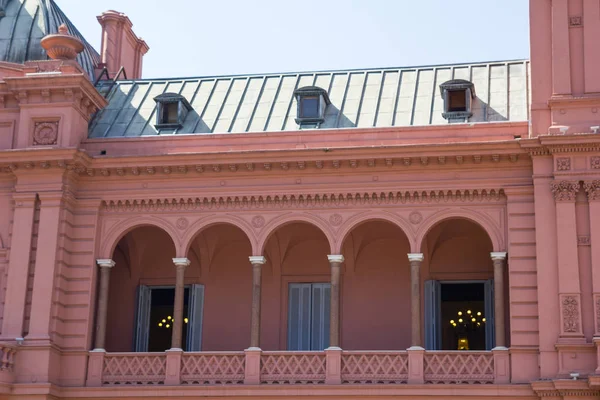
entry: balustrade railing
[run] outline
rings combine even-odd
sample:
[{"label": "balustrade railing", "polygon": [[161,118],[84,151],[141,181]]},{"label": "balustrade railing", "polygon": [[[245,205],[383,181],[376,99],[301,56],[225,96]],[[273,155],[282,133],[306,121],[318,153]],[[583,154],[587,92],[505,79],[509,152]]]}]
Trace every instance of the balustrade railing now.
[{"label": "balustrade railing", "polygon": [[408,377],[408,352],[382,351],[349,351],[342,353],[341,366],[341,379],[342,383],[357,384],[376,384],[391,383],[396,384],[407,383]]},{"label": "balustrade railing", "polygon": [[277,385],[309,385],[379,384],[510,384],[510,367],[508,350],[504,348],[495,349],[490,352],[454,351],[426,351],[415,346],[405,351],[343,351],[337,347],[318,352],[264,351],[257,349],[249,349],[244,352],[203,352],[185,353],[180,350],[168,351],[164,353],[107,353],[103,351],[91,351],[89,359],[87,386],[117,385],[258,385],[262,384]]},{"label": "balustrade railing", "polygon": [[181,364],[181,384],[208,384],[212,385],[221,384],[243,384],[245,375],[245,357],[244,352],[224,352],[218,353],[183,353]]},{"label": "balustrade railing", "polygon": [[263,352],[260,361],[260,382],[270,384],[321,384],[325,383],[326,375],[326,357],[324,352]]}]

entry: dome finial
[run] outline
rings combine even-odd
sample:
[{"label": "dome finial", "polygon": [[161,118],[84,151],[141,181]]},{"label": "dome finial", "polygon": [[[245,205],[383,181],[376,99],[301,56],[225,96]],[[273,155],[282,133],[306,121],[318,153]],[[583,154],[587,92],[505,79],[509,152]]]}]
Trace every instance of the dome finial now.
[{"label": "dome finial", "polygon": [[41,45],[46,51],[48,55],[51,59],[70,60],[74,60],[80,52],[81,53],[84,49],[83,42],[75,37],[70,35],[68,31],[67,25],[63,23],[59,26],[58,31],[59,33],[45,36],[41,41]]}]

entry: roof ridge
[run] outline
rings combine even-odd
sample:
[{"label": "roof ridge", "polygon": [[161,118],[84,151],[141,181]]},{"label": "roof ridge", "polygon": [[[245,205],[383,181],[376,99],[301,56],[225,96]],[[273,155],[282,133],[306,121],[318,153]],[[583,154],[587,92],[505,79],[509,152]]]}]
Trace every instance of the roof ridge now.
[{"label": "roof ridge", "polygon": [[289,75],[307,75],[322,74],[383,71],[423,69],[432,69],[445,67],[468,66],[512,63],[525,62],[530,62],[529,58],[516,58],[518,59],[467,62],[455,63],[448,63],[416,65],[381,67],[337,69],[312,70],[296,71],[274,72],[259,73],[214,75],[194,76],[168,77],[144,78],[119,81],[120,82],[159,81],[195,80],[198,79],[212,79],[257,77]]}]

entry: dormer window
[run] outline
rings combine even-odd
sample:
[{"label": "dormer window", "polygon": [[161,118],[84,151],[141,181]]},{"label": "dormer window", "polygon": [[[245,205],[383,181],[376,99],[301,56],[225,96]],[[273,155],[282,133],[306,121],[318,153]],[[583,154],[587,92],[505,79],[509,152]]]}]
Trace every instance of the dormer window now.
[{"label": "dormer window", "polygon": [[325,118],[325,110],[330,101],[327,93],[324,89],[314,86],[310,86],[297,89],[294,93],[298,103],[296,121],[299,125],[314,124],[318,124],[323,122]]},{"label": "dormer window", "polygon": [[468,122],[468,120],[473,114],[471,110],[472,99],[475,99],[475,92],[473,83],[466,80],[457,79],[455,80],[448,81],[440,85],[441,94],[444,101],[444,111],[442,115],[450,123],[459,123]]},{"label": "dormer window", "polygon": [[157,104],[156,121],[155,127],[158,129],[179,129],[182,127],[188,113],[192,108],[188,101],[181,95],[174,93],[165,93],[153,98]]}]

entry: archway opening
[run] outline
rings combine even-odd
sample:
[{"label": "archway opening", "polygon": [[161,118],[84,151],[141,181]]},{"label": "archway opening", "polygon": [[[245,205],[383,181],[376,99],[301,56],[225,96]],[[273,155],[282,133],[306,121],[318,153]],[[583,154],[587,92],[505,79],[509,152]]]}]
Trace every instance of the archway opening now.
[{"label": "archway opening", "polygon": [[[134,229],[123,236],[116,245],[112,258],[116,263],[110,274],[110,280],[106,334],[106,350],[113,352],[146,351],[163,351],[170,348],[170,335],[159,332],[150,332],[150,318],[144,319],[142,314],[143,308],[140,300],[143,296],[144,288],[151,287],[169,287],[175,284],[175,268],[172,260],[176,253],[175,246],[169,234],[155,226],[143,226]],[[154,299],[149,298],[151,311],[153,301],[155,313],[159,311],[167,313],[172,312],[173,293],[157,292]]]},{"label": "archway opening", "polygon": [[343,349],[354,350],[390,350],[405,349],[410,346],[410,268],[407,255],[410,251],[409,241],[405,233],[396,225],[388,221],[373,220],[361,224],[353,228],[342,243],[342,252],[345,258],[345,267],[342,279],[341,341]]},{"label": "archway opening", "polygon": [[261,348],[271,350],[323,350],[329,346],[329,337],[330,267],[327,256],[332,252],[326,236],[320,229],[311,224],[303,222],[292,222],[276,229],[270,236],[265,245],[264,253],[268,263],[263,266],[262,285]]},{"label": "archway opening", "polygon": [[467,219],[453,218],[441,222],[432,227],[425,237],[421,249],[425,256],[422,267],[423,293],[423,319],[426,348],[442,350],[490,350],[494,345],[493,263],[489,254],[493,251],[493,244],[488,234],[480,225]]},{"label": "archway opening", "polygon": [[189,349],[195,351],[239,351],[248,347],[250,335],[252,291],[252,267],[249,261],[252,251],[251,243],[247,236],[240,228],[228,223],[217,223],[201,230],[190,243],[187,255],[191,265],[186,269],[186,285],[190,290],[188,319],[189,339]]}]

